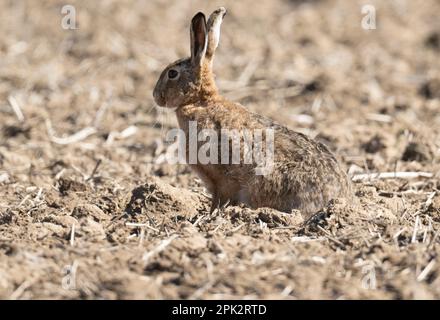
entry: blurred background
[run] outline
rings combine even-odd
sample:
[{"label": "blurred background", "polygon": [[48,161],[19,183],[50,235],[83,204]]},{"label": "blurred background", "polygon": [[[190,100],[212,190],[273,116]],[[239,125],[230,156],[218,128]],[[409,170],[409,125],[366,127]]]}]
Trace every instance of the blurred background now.
[{"label": "blurred background", "polygon": [[[22,109],[27,124],[8,131],[24,131],[23,138],[31,137],[42,143],[47,139],[45,127],[48,118],[59,135],[70,134],[90,125],[103,103],[110,105],[100,118],[99,133],[105,138],[112,131],[120,131],[134,124],[137,129],[136,146],[148,149],[162,135],[151,127],[176,126],[174,116],[154,107],[151,93],[160,72],[169,63],[189,54],[189,20],[199,10],[208,14],[221,4],[227,7],[228,15],[222,28],[222,37],[214,65],[219,88],[225,95],[277,120],[314,136],[318,134],[343,149],[343,153],[353,153],[374,134],[375,127],[395,123],[394,112],[404,127],[414,132],[422,131],[434,138],[436,132],[423,130],[432,122],[434,130],[438,125],[438,99],[439,47],[440,22],[436,15],[439,8],[439,1],[368,1],[376,11],[376,29],[366,30],[362,28],[364,1],[286,1],[263,1],[258,6],[249,1],[184,1],[72,1],[67,4],[75,9],[74,29],[64,29],[62,23],[69,11],[62,13],[65,1],[1,1],[0,87],[2,126],[16,125],[16,117],[12,112],[7,99],[12,98]],[[394,137],[383,136],[384,142],[395,146]],[[3,133],[2,139],[8,140],[8,133]],[[386,156],[397,156],[390,151]],[[387,129],[384,135],[392,133]]]},{"label": "blurred background", "polygon": [[[363,152],[362,146],[370,141],[378,147],[388,145],[394,148],[383,148],[381,156],[367,159],[373,169],[401,156],[407,142],[396,132],[407,130],[407,134],[419,136],[433,143],[429,152],[435,152],[438,123],[440,21],[437,16],[440,6],[439,1],[414,1],[396,0],[367,2],[376,10],[376,29],[364,30],[361,24],[366,14],[361,12],[366,1],[297,1],[293,0],[263,1],[257,5],[250,1],[83,1],[38,1],[1,1],[0,38],[0,109],[3,131],[1,136],[3,149],[8,146],[25,158],[14,158],[14,168],[27,167],[29,160],[41,170],[41,164],[54,159],[57,152],[66,152],[50,142],[46,128],[49,120],[56,136],[69,135],[93,124],[98,114],[98,132],[84,142],[97,154],[111,132],[120,132],[133,125],[129,133],[137,132],[121,142],[126,147],[120,150],[125,161],[151,162],[152,153],[163,136],[161,129],[176,126],[174,116],[162,109],[156,109],[152,100],[152,90],[160,72],[168,63],[189,54],[189,20],[198,11],[211,12],[220,5],[227,7],[228,14],[223,26],[221,40],[214,66],[218,85],[223,94],[284,124],[313,136],[319,136],[342,155],[357,156]],[[63,28],[63,20],[72,11],[61,12],[65,5],[75,8],[74,30]],[[11,100],[20,107],[24,121],[19,121],[10,106]],[[70,160],[84,167],[87,156],[76,153]],[[28,152],[32,150],[39,154],[34,159]],[[7,156],[3,164],[9,165]],[[358,166],[366,165],[355,161]]]},{"label": "blurred background", "polygon": [[[214,65],[218,87],[225,96],[298,131],[303,132],[324,142],[336,153],[349,172],[407,171],[439,172],[440,150],[440,2],[435,0],[346,1],[342,0],[201,1],[134,0],[112,1],[51,1],[1,0],[0,5],[0,226],[2,240],[21,239],[23,244],[35,238],[32,232],[50,211],[47,206],[52,191],[91,183],[93,192],[84,197],[92,201],[103,201],[111,215],[122,211],[128,191],[154,175],[177,187],[201,188],[201,184],[186,166],[170,166],[164,160],[166,131],[177,126],[173,113],[154,106],[152,91],[159,74],[165,66],[175,60],[189,55],[189,21],[196,12],[202,11],[207,15],[219,6],[225,6],[228,12],[224,22]],[[410,190],[427,192],[439,187],[439,180],[434,179],[425,184],[379,184],[376,188],[395,191]],[[59,195],[52,195],[57,199],[57,212],[70,213],[75,204],[74,199],[60,200]],[[18,275],[10,275],[4,287],[8,295],[24,280]],[[367,24],[371,29],[362,28],[362,22],[372,7],[375,11],[375,27],[371,18]],[[27,202],[23,198],[38,199],[43,192],[47,197],[43,207]],[[66,21],[66,15],[76,16],[72,30],[72,20]],[[11,220],[23,228],[10,228]],[[163,292],[155,297],[174,297]],[[8,269],[20,260],[10,260]]]}]

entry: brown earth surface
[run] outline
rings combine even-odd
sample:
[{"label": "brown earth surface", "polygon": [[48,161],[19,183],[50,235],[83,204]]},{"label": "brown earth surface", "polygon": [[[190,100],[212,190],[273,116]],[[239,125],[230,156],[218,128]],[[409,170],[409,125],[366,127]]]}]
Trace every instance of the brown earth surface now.
[{"label": "brown earth surface", "polygon": [[[226,1],[68,1],[76,8],[77,30],[66,30],[61,27],[63,1],[0,1],[0,299],[87,299],[200,298],[361,299],[440,299],[440,34],[440,1],[368,1],[377,9],[376,30],[361,29],[363,1]],[[228,8],[215,64],[218,86],[224,95],[291,128],[322,140],[337,154],[349,173],[423,171],[433,175],[419,178],[374,179],[354,183],[357,203],[336,199],[311,219],[304,222],[299,211],[288,214],[265,208],[226,207],[209,215],[209,196],[196,176],[184,165],[171,165],[164,162],[166,132],[178,125],[172,112],[156,108],[152,99],[152,89],[163,66],[189,53],[189,19],[199,10],[210,13],[220,4]],[[72,134],[85,135],[72,142]]]}]

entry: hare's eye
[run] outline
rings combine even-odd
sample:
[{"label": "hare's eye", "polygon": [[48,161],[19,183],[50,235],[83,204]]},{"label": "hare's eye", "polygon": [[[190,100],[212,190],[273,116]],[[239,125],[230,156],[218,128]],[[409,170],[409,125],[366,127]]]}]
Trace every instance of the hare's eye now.
[{"label": "hare's eye", "polygon": [[177,71],[174,69],[170,69],[168,72],[168,77],[169,79],[173,79],[177,78],[178,74],[179,74],[178,71]]}]

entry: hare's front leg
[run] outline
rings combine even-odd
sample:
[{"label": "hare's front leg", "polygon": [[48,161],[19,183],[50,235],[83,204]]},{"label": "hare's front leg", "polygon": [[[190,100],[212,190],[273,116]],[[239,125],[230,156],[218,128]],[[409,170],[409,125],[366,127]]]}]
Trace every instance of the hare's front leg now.
[{"label": "hare's front leg", "polygon": [[191,165],[192,170],[194,170],[194,171],[203,182],[207,190],[212,196],[212,200],[211,204],[210,213],[212,213],[220,204],[220,198],[218,193],[217,188],[214,182],[205,170],[203,170],[203,167],[196,165]]},{"label": "hare's front leg", "polygon": [[212,200],[210,212],[211,213],[217,208],[222,207],[228,205],[237,205],[239,202],[236,194],[231,194],[231,192],[226,192],[228,193],[221,192],[221,187],[213,192],[212,193]]},{"label": "hare's front leg", "polygon": [[211,215],[214,211],[214,210],[220,206],[220,199],[217,192],[213,192],[215,193],[212,193],[212,200],[211,204],[210,213]]},{"label": "hare's front leg", "polygon": [[226,182],[224,181],[218,181],[217,184],[212,184],[212,187],[210,191],[212,195],[212,200],[210,212],[211,213],[217,208],[222,207],[228,205],[236,205],[241,202],[240,197],[242,196],[242,192],[240,192],[240,187],[238,184],[231,181]]}]

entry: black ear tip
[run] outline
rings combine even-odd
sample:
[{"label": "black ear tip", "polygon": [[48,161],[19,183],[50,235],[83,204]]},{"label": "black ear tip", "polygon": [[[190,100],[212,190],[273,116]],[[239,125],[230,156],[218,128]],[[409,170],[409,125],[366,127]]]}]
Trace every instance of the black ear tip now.
[{"label": "black ear tip", "polygon": [[196,22],[200,20],[205,21],[206,19],[204,13],[200,12],[199,12],[192,18],[192,22]]}]

